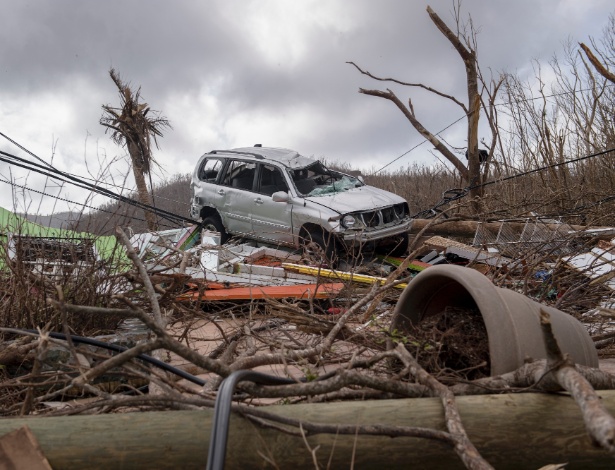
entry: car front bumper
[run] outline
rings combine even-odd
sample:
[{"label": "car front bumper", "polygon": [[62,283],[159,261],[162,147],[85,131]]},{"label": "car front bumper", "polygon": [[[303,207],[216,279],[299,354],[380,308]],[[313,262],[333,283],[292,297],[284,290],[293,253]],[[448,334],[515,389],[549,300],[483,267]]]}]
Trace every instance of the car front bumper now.
[{"label": "car front bumper", "polygon": [[345,243],[367,243],[404,234],[410,231],[414,219],[409,219],[400,224],[392,225],[387,227],[377,228],[369,230],[351,231],[340,232],[338,235]]}]

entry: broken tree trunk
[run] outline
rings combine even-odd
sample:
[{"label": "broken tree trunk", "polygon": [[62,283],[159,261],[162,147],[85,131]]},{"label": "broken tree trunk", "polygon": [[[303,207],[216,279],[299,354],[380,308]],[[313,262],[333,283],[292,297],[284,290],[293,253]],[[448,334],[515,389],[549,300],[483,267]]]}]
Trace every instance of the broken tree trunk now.
[{"label": "broken tree trunk", "polygon": [[[470,220],[440,221],[430,226],[425,230],[424,235],[435,235],[470,238],[474,236],[480,223],[484,229],[494,234],[497,234],[503,222],[481,222]],[[433,222],[433,219],[414,219],[410,233],[416,234]],[[516,232],[521,233],[526,225],[524,222],[505,222],[508,228]],[[601,234],[595,234],[596,238],[600,238],[609,239],[613,238],[613,231],[608,230]],[[555,231],[562,228],[560,224],[542,224],[546,228]],[[587,226],[571,225],[569,226],[572,230],[579,231],[588,230]]]},{"label": "broken tree trunk", "polygon": [[[151,468],[154,461],[156,468],[204,468],[206,460],[213,410],[179,411],[7,419],[0,420],[0,436],[27,424],[37,438],[45,455],[54,469],[108,468],[120,465],[126,468]],[[568,395],[527,394],[469,396],[456,398],[461,418],[471,440],[484,458],[498,469],[538,468],[548,464],[569,462],[570,468],[613,468],[614,459],[609,453],[593,446],[587,434],[579,408]],[[263,455],[280,468],[314,468],[312,453],[306,446],[307,442],[324,468],[331,457],[330,468],[347,468],[353,460],[356,468],[464,468],[452,447],[441,442],[409,437],[319,434],[303,438],[260,427],[241,417],[232,415],[226,462],[226,469],[265,466]],[[311,422],[421,427],[445,430],[443,407],[438,398],[407,399],[272,406],[259,409]],[[604,405],[611,413],[615,412],[615,391],[604,391],[599,393]]]}]

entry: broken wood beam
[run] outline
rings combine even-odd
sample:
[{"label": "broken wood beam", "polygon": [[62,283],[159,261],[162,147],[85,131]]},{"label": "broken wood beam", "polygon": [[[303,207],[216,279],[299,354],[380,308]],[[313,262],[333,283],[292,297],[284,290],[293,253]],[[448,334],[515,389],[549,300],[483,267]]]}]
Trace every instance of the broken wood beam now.
[{"label": "broken wood beam", "polygon": [[[481,222],[469,220],[455,221],[451,221],[441,220],[428,227],[423,235],[435,235],[461,237],[469,238],[474,236],[480,222],[487,231],[497,234],[502,224],[506,223],[507,227],[518,233],[522,232],[526,224],[523,222]],[[571,229],[579,232],[586,231],[593,229],[602,229],[602,232],[587,233],[601,239],[612,239],[615,235],[615,230],[604,230],[605,226],[600,228],[575,225],[568,225]],[[416,234],[433,222],[433,219],[414,219],[410,233]],[[544,227],[554,231],[561,230],[561,224],[551,224],[545,223]]]},{"label": "broken wood beam", "polygon": [[[54,469],[152,468],[152,462],[157,469],[181,469],[203,468],[206,462],[213,410],[141,412],[60,417],[5,418],[0,420],[0,437],[27,424],[37,439],[45,456]],[[579,408],[570,397],[562,394],[524,393],[457,397],[456,401],[468,435],[483,457],[497,469],[539,468],[548,464],[568,462],[571,468],[613,469],[613,458],[609,453],[594,446],[587,434]],[[311,469],[315,466],[307,442],[323,468],[349,468],[353,461],[355,468],[368,469],[397,468],[464,468],[451,447],[440,442],[412,437],[391,437],[356,435],[308,434],[305,442],[300,435],[288,435],[277,430],[263,428],[234,413],[231,418],[226,463],[226,469],[267,467],[263,454],[280,468]],[[270,406],[263,409],[283,416],[319,423],[363,424],[397,426],[413,426],[445,430],[443,406],[438,398],[417,398],[413,399],[379,400]],[[611,413],[615,413],[615,391],[600,391],[602,402]]]}]

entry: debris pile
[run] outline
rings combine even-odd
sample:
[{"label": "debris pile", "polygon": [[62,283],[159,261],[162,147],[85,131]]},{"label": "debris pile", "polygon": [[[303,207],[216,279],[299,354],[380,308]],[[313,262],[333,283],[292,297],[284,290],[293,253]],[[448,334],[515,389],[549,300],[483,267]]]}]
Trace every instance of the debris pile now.
[{"label": "debris pile", "polygon": [[[488,339],[487,332],[480,313],[473,310],[461,309],[448,306],[444,311],[429,318],[414,327],[412,337],[406,344],[409,351],[415,356],[417,361],[430,373],[437,376],[445,383],[461,379],[472,380],[490,376]],[[447,379],[446,374],[452,376]]]},{"label": "debris pile", "polygon": [[[254,406],[288,403],[313,403],[345,400],[461,395],[509,392],[516,389],[571,390],[569,380],[587,380],[597,389],[615,388],[615,378],[602,365],[612,353],[614,341],[612,288],[615,244],[594,238],[595,233],[574,233],[564,227],[547,237],[544,231],[534,230],[533,235],[506,239],[500,232],[491,243],[483,232],[468,244],[439,236],[424,239],[405,259],[373,253],[342,260],[334,266],[310,261],[301,252],[236,240],[221,246],[216,232],[201,232],[197,226],[129,237],[118,229],[118,239],[125,244],[132,264],[107,276],[104,281],[118,280],[107,292],[106,300],[95,305],[72,304],[51,289],[43,290],[62,333],[1,329],[5,341],[0,352],[0,398],[2,415],[36,414],[61,415],[120,410],[151,410],[212,405],[224,380],[243,370],[266,375],[271,382],[245,381],[236,386],[242,413],[249,415]],[[600,366],[570,364],[559,327],[546,309],[536,321],[536,331],[545,353],[519,368],[494,377],[487,328],[474,303],[451,307],[435,299],[435,310],[411,328],[391,328],[401,294],[417,277],[450,266],[479,273],[497,287],[521,293],[538,303],[561,310],[579,320],[597,341],[602,360]],[[61,319],[67,316],[118,316],[124,326],[111,335],[95,336],[96,347],[84,345]],[[599,443],[608,440],[599,431],[589,431]],[[471,452],[471,448],[460,446],[458,453]],[[570,373],[575,378],[563,380],[563,375]],[[445,408],[453,413],[454,403]]]}]

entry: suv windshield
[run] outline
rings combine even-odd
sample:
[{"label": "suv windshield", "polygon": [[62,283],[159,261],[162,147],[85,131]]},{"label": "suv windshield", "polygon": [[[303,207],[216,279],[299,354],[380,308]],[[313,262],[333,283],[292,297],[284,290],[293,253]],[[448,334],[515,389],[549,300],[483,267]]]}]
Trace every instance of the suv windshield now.
[{"label": "suv windshield", "polygon": [[299,193],[304,196],[322,196],[344,191],[364,185],[358,178],[356,178],[327,168],[320,162],[318,161],[304,168],[290,170],[291,177],[296,188]]}]

